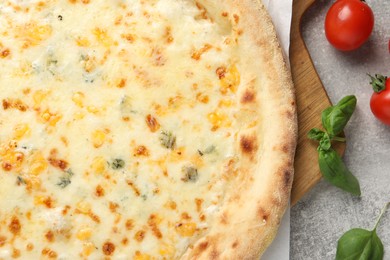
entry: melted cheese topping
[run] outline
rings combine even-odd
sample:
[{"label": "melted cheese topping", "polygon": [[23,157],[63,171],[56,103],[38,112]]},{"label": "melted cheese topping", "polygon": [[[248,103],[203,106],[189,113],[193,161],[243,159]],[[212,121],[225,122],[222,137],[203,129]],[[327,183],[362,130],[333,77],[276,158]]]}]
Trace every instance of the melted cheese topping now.
[{"label": "melted cheese topping", "polygon": [[145,1],[99,0],[8,0],[0,2],[0,99],[2,103],[0,121],[0,258],[21,257],[25,259],[53,258],[64,259],[86,258],[97,259],[106,256],[122,259],[179,258],[198,236],[206,233],[234,171],[235,151],[234,153],[237,102],[236,91],[241,80],[236,55],[236,40],[238,33],[234,28],[234,19],[227,12],[213,18],[201,4],[186,0],[153,0]]}]

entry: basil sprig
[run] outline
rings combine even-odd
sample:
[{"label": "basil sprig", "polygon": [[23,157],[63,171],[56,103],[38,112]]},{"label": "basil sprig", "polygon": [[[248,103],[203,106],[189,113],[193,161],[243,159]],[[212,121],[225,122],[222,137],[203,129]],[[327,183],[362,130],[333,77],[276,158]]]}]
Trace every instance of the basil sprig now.
[{"label": "basil sprig", "polygon": [[335,186],[354,195],[360,196],[361,194],[359,182],[356,178],[348,169],[337,152],[332,147],[332,141],[345,141],[345,138],[339,136],[349,121],[356,107],[357,100],[355,96],[351,95],[352,96],[347,96],[340,100],[337,104],[326,109],[322,113],[322,124],[325,130],[325,132],[317,128],[314,128],[309,131],[308,136],[310,139],[318,141],[319,145],[317,149],[320,170],[324,178],[329,182]]},{"label": "basil sprig", "polygon": [[356,107],[357,102],[356,97],[352,95],[353,96],[347,96],[340,100],[337,104],[326,109],[322,112],[322,122],[323,126],[329,135],[333,137],[339,135],[343,130],[350,119]]},{"label": "basil sprig", "polygon": [[336,260],[352,260],[356,259],[363,260],[382,260],[384,255],[384,248],[382,243],[376,232],[377,227],[383,215],[390,203],[387,203],[383,209],[374,227],[371,231],[359,228],[355,228],[348,231],[338,240],[338,243],[336,255]]}]

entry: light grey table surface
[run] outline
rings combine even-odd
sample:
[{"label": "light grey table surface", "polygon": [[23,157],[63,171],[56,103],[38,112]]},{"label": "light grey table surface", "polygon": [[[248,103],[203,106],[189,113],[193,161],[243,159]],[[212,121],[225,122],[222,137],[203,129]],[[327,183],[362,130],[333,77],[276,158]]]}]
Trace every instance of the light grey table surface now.
[{"label": "light grey table surface", "polygon": [[[360,198],[354,197],[332,186],[323,180],[310,191],[291,211],[290,259],[335,259],[337,241],[343,233],[351,228],[359,227],[371,230],[384,204],[390,201],[390,127],[382,124],[372,116],[369,106],[369,101],[372,93],[366,73],[380,73],[390,76],[390,55],[387,47],[390,36],[390,0],[369,0],[365,1],[372,7],[375,17],[375,25],[373,33],[369,41],[357,51],[345,53],[337,51],[330,46],[325,37],[323,26],[327,10],[334,1],[324,0],[317,0],[304,16],[302,30],[305,41],[319,75],[328,94],[334,104],[344,96],[352,94],[356,95],[358,102],[356,110],[345,132],[347,139],[347,147],[344,159],[348,167],[360,182],[362,193]],[[383,218],[377,231],[385,247],[385,254],[384,259],[390,259],[390,208]]]}]

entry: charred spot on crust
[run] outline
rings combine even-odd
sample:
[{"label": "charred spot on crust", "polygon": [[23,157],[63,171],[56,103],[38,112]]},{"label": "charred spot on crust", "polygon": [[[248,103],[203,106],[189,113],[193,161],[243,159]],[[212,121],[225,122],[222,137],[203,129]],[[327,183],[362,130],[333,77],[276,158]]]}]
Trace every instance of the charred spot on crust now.
[{"label": "charred spot on crust", "polygon": [[241,101],[242,104],[245,104],[254,102],[256,98],[256,95],[254,91],[250,89],[247,89],[242,96]]},{"label": "charred spot on crust", "polygon": [[208,241],[206,241],[201,243],[200,243],[198,248],[199,248],[200,251],[202,251],[206,250],[209,245]]},{"label": "charred spot on crust", "polygon": [[278,145],[273,147],[273,150],[276,151],[280,151],[287,154],[289,153],[290,149],[289,145],[285,144],[281,145]]},{"label": "charred spot on crust", "polygon": [[293,118],[294,117],[294,113],[290,110],[286,110],[284,113],[287,118]]},{"label": "charred spot on crust", "polygon": [[255,136],[242,136],[240,140],[240,146],[243,153],[246,154],[250,155],[255,153],[256,152],[258,148],[257,144],[257,140]]},{"label": "charred spot on crust", "polygon": [[285,186],[289,186],[291,180],[292,174],[290,171],[286,170],[285,169],[283,176],[284,180],[284,184]]},{"label": "charred spot on crust", "polygon": [[239,241],[237,239],[231,246],[233,249],[237,247],[239,245]]},{"label": "charred spot on crust", "polygon": [[259,217],[261,221],[267,221],[269,217],[269,213],[268,213],[261,207],[259,207],[257,211]]},{"label": "charred spot on crust", "polygon": [[207,249],[209,246],[209,242],[207,241],[203,241],[205,242],[201,242],[199,245],[198,244],[196,248],[194,248],[194,255],[195,259],[199,258],[199,256],[203,254]]}]

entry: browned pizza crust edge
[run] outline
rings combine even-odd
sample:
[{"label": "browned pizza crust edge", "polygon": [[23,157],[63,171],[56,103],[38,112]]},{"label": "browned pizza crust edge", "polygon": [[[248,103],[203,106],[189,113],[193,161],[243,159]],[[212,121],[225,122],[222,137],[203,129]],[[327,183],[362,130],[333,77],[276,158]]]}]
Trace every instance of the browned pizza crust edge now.
[{"label": "browned pizza crust edge", "polygon": [[221,10],[227,8],[234,15],[240,35],[238,44],[242,47],[241,54],[241,67],[258,71],[261,76],[255,81],[244,85],[239,91],[240,105],[245,121],[259,122],[256,127],[244,127],[238,132],[237,147],[240,154],[240,158],[234,186],[230,187],[221,207],[217,213],[214,221],[206,234],[195,242],[186,252],[182,259],[258,259],[274,239],[285,210],[288,205],[294,172],[293,164],[297,139],[297,122],[295,96],[290,73],[283,58],[282,52],[271,20],[265,7],[257,0],[226,0],[221,2]]}]

